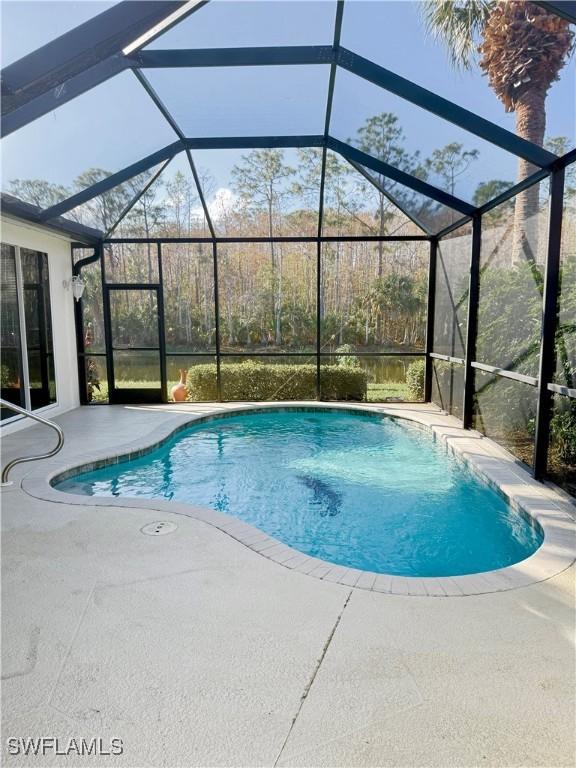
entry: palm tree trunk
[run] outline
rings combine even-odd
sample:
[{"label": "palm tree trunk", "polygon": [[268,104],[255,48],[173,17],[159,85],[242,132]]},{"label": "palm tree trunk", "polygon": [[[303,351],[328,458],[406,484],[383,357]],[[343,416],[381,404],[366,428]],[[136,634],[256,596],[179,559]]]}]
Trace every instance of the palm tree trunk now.
[{"label": "palm tree trunk", "polygon": [[[538,245],[538,227],[539,193],[540,185],[536,184],[517,196],[515,203],[513,247],[513,262],[517,263],[524,260],[534,264],[536,260]],[[543,146],[546,123],[546,114],[545,107],[546,91],[542,89],[527,91],[519,100],[516,110],[516,131],[519,136],[539,146]],[[518,164],[518,181],[521,181],[537,169],[525,159],[519,159]]]}]

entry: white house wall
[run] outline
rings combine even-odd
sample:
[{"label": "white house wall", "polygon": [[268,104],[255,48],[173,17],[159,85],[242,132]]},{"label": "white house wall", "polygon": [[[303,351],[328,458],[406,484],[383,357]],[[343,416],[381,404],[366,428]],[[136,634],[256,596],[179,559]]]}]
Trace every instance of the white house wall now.
[{"label": "white house wall", "polygon": [[[49,274],[55,373],[57,402],[37,411],[51,418],[78,406],[79,398],[74,312],[74,301],[71,290],[64,288],[63,282],[70,279],[72,275],[71,256],[71,240],[48,229],[11,217],[1,216],[1,241],[8,244],[47,253]],[[31,420],[24,418],[18,418],[2,426],[2,434],[9,434],[32,424]]]}]

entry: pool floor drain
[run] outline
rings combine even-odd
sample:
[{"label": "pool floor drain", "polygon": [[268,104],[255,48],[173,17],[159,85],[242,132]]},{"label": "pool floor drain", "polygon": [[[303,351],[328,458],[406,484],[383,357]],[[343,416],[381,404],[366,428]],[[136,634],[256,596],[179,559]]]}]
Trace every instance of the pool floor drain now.
[{"label": "pool floor drain", "polygon": [[143,534],[153,536],[157,536],[169,534],[173,532],[177,529],[177,525],[171,522],[165,521],[149,523],[140,529]]}]

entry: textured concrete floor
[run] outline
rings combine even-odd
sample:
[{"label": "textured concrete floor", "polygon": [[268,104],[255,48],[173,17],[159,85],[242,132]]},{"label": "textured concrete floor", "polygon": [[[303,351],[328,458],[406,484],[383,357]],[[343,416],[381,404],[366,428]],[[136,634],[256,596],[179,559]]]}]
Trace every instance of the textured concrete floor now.
[{"label": "textured concrete floor", "polygon": [[[449,598],[406,597],[353,590],[282,568],[202,521],[164,512],[161,517],[179,526],[172,535],[144,537],[139,528],[159,517],[147,509],[80,506],[42,501],[26,495],[17,483],[2,492],[2,762],[6,765],[231,766],[573,766],[576,762],[575,738],[574,568],[537,585],[495,594]],[[97,408],[76,410],[59,419],[67,434],[64,458],[144,436],[162,422],[181,423],[188,410]],[[123,739],[124,753],[118,757],[9,756],[7,738],[43,737]],[[53,439],[36,427],[6,438],[3,454],[38,448]],[[16,470],[17,482],[33,466]]]}]

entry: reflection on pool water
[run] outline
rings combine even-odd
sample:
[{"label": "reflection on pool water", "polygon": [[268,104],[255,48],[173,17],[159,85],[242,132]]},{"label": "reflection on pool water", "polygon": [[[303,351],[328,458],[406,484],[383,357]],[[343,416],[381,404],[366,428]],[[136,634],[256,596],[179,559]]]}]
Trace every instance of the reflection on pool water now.
[{"label": "reflection on pool water", "polygon": [[172,499],[218,509],[249,523],[297,550],[334,563],[376,572],[412,576],[443,576],[473,573],[504,567],[526,558],[542,544],[542,531],[514,510],[497,492],[477,479],[467,468],[435,443],[430,434],[407,423],[372,414],[318,409],[253,412],[201,422],[172,437],[159,448],[142,457],[72,477],[57,484],[59,490],[82,494]]}]

